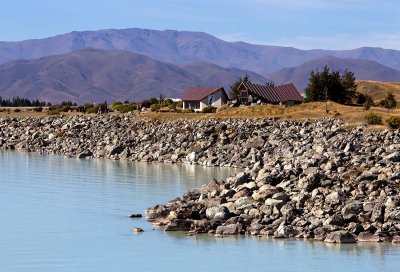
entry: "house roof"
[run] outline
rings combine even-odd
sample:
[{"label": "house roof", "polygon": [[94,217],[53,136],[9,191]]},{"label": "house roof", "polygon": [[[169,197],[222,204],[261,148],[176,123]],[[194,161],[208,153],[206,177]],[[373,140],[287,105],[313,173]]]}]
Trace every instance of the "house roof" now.
[{"label": "house roof", "polygon": [[264,98],[269,101],[274,102],[281,102],[279,97],[275,90],[275,88],[270,86],[264,85],[255,84],[248,82],[242,84],[245,86],[245,89],[259,96]]},{"label": "house roof", "polygon": [[269,101],[274,103],[278,103],[288,101],[301,101],[304,100],[296,88],[293,83],[273,87],[271,86],[255,84],[247,82],[246,83],[242,83],[246,90],[259,96]]},{"label": "house roof", "polygon": [[226,95],[225,91],[223,87],[189,87],[185,92],[182,97],[182,100],[191,101],[199,101],[216,92],[222,89],[223,93]]},{"label": "house roof", "polygon": [[299,101],[299,102],[303,101],[303,98],[293,83],[283,85],[277,86],[276,85],[275,89],[281,99],[281,101]]}]

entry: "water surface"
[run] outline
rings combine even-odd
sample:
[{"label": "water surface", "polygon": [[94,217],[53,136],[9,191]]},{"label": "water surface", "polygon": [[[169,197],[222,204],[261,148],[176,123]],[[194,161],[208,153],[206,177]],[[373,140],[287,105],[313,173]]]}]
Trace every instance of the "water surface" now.
[{"label": "water surface", "polygon": [[[143,219],[128,219],[127,214],[135,212],[143,213],[146,208],[182,195],[187,189],[200,186],[213,177],[223,179],[235,170],[224,168],[206,168],[198,166],[117,162],[106,160],[87,160],[13,152],[0,152],[0,271],[223,271],[393,271],[400,271],[400,246],[387,244],[330,245],[318,242],[306,242],[298,240],[275,240],[266,238],[242,237],[215,238],[205,235],[188,237],[178,233],[168,233],[158,230],[153,230],[153,226]],[[141,234],[132,234],[132,227],[142,227],[145,232]]]}]

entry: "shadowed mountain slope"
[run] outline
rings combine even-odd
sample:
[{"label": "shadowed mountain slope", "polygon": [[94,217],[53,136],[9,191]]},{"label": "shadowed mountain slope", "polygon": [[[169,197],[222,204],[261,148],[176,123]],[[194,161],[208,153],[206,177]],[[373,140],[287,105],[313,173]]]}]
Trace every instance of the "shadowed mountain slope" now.
[{"label": "shadowed mountain slope", "polygon": [[9,98],[17,96],[32,99],[39,99],[44,101],[55,102],[70,100],[80,103],[87,103],[121,100],[139,101],[151,97],[157,97],[162,94],[168,97],[180,97],[184,90],[189,86],[221,85],[227,87],[235,80],[247,74],[257,82],[264,82],[265,78],[253,72],[234,69],[229,69],[206,63],[195,63],[180,67],[176,65],[158,61],[143,55],[126,51],[111,51],[96,49],[85,49],[80,51],[32,60],[20,60],[7,63],[0,66],[0,97]]}]

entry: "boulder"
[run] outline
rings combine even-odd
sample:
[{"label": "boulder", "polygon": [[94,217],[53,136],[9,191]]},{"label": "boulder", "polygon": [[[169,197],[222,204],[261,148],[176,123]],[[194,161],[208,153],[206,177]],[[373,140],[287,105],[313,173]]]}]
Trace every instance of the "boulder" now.
[{"label": "boulder", "polygon": [[347,204],[342,208],[341,213],[342,215],[345,220],[349,220],[352,218],[356,218],[356,217],[363,209],[363,205],[359,202],[352,202]]},{"label": "boulder", "polygon": [[211,207],[206,209],[206,217],[211,220],[224,220],[229,219],[230,215],[230,213],[227,207],[223,206],[219,206],[217,207]]},{"label": "boulder", "polygon": [[225,235],[231,235],[242,234],[244,233],[242,224],[238,223],[234,224],[230,224],[223,226],[219,226],[217,227],[215,232],[216,234]]},{"label": "boulder", "polygon": [[189,231],[191,228],[191,223],[189,220],[183,219],[173,219],[172,221],[168,223],[165,229],[165,231]]},{"label": "boulder", "polygon": [[289,226],[281,224],[274,233],[274,238],[286,238],[293,237],[297,234],[293,227],[289,225]]},{"label": "boulder", "polygon": [[400,152],[398,151],[395,152],[390,154],[386,156],[385,157],[384,159],[391,162],[400,162]]},{"label": "boulder", "polygon": [[342,230],[340,231],[335,231],[327,234],[326,238],[325,238],[324,242],[329,243],[356,243],[356,240],[354,236],[347,231]]},{"label": "boulder", "polygon": [[276,200],[280,200],[285,201],[285,202],[289,200],[289,196],[286,193],[281,192],[274,194],[272,197],[272,199]]},{"label": "boulder", "polygon": [[357,237],[357,241],[360,242],[379,242],[381,241],[380,237],[369,232],[361,232]]},{"label": "boulder", "polygon": [[149,222],[155,221],[158,219],[160,219],[168,215],[169,213],[169,211],[165,205],[156,205],[155,207],[147,209],[145,213],[146,213],[146,220],[151,221]]}]

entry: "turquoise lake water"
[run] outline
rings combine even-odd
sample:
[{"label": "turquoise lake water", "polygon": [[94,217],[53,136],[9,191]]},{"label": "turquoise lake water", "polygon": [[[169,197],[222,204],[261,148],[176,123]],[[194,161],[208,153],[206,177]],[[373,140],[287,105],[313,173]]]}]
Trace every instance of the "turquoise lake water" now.
[{"label": "turquoise lake water", "polygon": [[[240,237],[215,238],[207,235],[185,236],[180,233],[167,233],[157,229],[143,219],[130,219],[126,216],[131,213],[143,213],[146,208],[167,201],[183,194],[187,189],[200,186],[213,177],[224,178],[233,173],[233,169],[205,168],[197,166],[117,162],[105,160],[84,160],[15,152],[0,152],[0,271],[166,271],[351,271],[400,271],[400,246],[386,243],[335,245],[299,240],[276,240],[268,238]],[[131,233],[132,227],[141,227],[146,232],[139,234]]]}]

